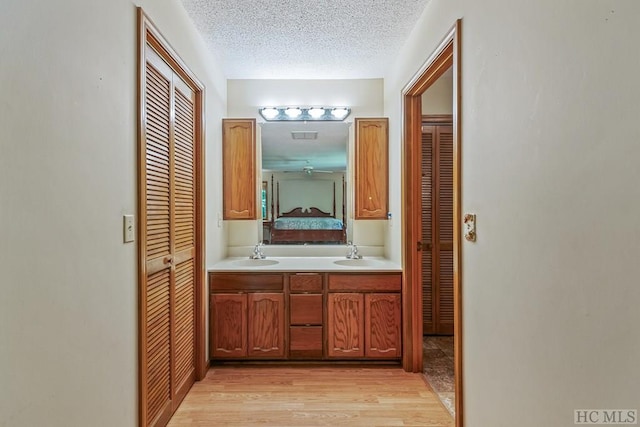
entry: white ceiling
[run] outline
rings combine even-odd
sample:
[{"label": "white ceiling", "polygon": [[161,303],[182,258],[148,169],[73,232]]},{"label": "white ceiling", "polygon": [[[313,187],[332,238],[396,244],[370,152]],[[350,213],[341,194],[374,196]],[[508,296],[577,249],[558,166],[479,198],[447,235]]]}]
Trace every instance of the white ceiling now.
[{"label": "white ceiling", "polygon": [[217,0],[182,0],[183,5],[214,55],[220,61],[227,79],[332,79],[381,78],[408,36],[429,0]]}]

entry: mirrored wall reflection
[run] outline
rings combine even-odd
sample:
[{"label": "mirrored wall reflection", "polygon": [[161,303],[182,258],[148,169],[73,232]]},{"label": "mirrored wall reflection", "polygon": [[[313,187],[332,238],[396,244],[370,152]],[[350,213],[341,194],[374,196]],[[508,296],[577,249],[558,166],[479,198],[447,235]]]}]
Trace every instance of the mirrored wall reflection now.
[{"label": "mirrored wall reflection", "polygon": [[321,122],[276,122],[262,124],[261,134],[262,152],[262,201],[263,211],[262,232],[263,240],[268,244],[345,244],[351,231],[347,229],[346,215],[347,211],[347,151],[349,136],[349,123]]}]

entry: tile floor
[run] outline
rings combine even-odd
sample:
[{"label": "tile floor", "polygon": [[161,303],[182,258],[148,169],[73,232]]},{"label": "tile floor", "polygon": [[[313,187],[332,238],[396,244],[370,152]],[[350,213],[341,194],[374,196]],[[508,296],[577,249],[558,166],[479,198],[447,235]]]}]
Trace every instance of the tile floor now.
[{"label": "tile floor", "polygon": [[424,336],[423,342],[424,373],[428,383],[438,396],[444,405],[454,417],[455,415],[454,360],[454,347],[453,336]]}]

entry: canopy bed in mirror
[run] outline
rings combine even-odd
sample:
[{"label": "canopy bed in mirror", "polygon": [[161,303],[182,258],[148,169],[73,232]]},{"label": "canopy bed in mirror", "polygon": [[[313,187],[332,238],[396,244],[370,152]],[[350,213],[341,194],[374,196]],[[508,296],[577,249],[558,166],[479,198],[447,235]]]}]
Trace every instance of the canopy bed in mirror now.
[{"label": "canopy bed in mirror", "polygon": [[343,187],[341,205],[341,216],[336,216],[337,210],[335,182],[332,182],[333,186],[332,213],[313,206],[298,206],[281,213],[280,182],[275,183],[275,192],[273,192],[274,184],[272,179],[272,194],[276,195],[271,199],[271,216],[273,220],[270,225],[270,244],[341,244],[346,243],[346,236],[345,211],[344,188],[345,184],[343,176],[342,183]]}]

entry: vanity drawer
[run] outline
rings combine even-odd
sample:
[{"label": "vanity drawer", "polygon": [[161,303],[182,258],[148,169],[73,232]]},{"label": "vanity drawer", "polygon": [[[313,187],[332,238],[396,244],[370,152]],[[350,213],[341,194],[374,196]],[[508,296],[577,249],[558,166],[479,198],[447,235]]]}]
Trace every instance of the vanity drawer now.
[{"label": "vanity drawer", "polygon": [[322,294],[292,294],[290,297],[290,321],[291,325],[322,325]]},{"label": "vanity drawer", "polygon": [[289,280],[290,292],[322,292],[322,274],[316,273],[310,273],[308,274],[294,274],[290,275]]},{"label": "vanity drawer", "polygon": [[321,326],[304,327],[300,326],[292,326],[290,329],[290,356],[293,358],[321,358],[323,351],[323,334]]},{"label": "vanity drawer", "polygon": [[242,273],[210,273],[209,278],[210,290],[212,291],[282,291],[284,282],[282,274],[264,274],[258,273],[254,274]]},{"label": "vanity drawer", "polygon": [[364,292],[368,291],[381,292],[397,292],[401,291],[401,274],[330,274],[328,279],[329,285],[329,291],[357,291]]}]

